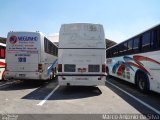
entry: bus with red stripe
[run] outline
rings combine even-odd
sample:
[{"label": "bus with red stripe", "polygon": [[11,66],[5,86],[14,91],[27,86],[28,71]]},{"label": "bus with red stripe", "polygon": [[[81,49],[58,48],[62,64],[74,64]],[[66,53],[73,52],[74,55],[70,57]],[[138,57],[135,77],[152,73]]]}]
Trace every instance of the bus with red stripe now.
[{"label": "bus with red stripe", "polygon": [[106,50],[106,68],[107,74],[121,79],[134,84],[138,87],[140,91],[144,92],[153,91],[160,93],[160,42],[160,25],[157,25],[153,27],[129,39],[123,42],[111,47]]},{"label": "bus with red stripe", "polygon": [[4,80],[5,78],[4,79],[5,67],[5,54],[6,44],[4,43],[0,43],[0,80]]}]

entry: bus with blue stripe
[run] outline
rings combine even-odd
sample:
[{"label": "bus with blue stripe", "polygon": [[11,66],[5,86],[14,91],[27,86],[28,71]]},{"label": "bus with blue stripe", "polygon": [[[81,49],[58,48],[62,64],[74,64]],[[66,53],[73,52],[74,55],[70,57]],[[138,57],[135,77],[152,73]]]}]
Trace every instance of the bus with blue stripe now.
[{"label": "bus with blue stripe", "polygon": [[111,47],[106,50],[106,58],[107,56],[106,63],[106,68],[108,75],[110,75],[121,79],[134,84],[138,87],[140,91],[144,92],[153,91],[160,93],[160,42],[160,24],[159,24],[129,39],[123,42]]},{"label": "bus with blue stripe", "polygon": [[5,78],[8,79],[28,80],[45,80],[54,78],[55,75],[57,70],[57,62],[58,50],[58,46],[57,46],[43,35],[41,32],[9,32],[8,35],[6,45],[6,67]]}]

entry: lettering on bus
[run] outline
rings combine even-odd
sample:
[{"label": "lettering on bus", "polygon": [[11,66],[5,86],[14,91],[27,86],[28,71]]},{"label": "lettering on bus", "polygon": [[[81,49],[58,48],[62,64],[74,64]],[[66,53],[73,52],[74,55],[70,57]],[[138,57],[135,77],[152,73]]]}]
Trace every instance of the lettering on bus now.
[{"label": "lettering on bus", "polygon": [[18,62],[26,62],[26,58],[24,57],[19,57],[18,60]]},{"label": "lettering on bus", "polygon": [[16,41],[23,42],[34,42],[38,40],[38,39],[35,35],[34,37],[30,36],[18,36],[18,37],[14,35],[13,35],[9,38],[9,42],[12,44],[14,44],[18,42]]},{"label": "lettering on bus", "polygon": [[30,54],[25,54],[21,53],[19,54],[15,54],[15,56],[30,56]]}]

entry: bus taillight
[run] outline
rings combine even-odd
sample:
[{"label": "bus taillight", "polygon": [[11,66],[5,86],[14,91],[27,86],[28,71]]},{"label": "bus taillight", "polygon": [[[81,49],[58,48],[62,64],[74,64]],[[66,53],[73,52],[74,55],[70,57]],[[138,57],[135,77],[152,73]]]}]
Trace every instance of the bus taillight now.
[{"label": "bus taillight", "polygon": [[62,72],[62,64],[58,64],[58,72]]},{"label": "bus taillight", "polygon": [[43,72],[42,69],[42,64],[38,64],[38,70],[39,72]]},{"label": "bus taillight", "polygon": [[106,64],[102,64],[102,72],[106,72]]}]

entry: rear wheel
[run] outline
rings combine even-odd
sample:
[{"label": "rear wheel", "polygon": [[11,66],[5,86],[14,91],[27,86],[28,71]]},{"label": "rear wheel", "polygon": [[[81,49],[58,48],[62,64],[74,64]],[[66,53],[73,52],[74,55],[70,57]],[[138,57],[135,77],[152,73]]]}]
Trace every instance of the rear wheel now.
[{"label": "rear wheel", "polygon": [[3,71],[2,76],[2,80],[6,80],[5,77],[5,71]]},{"label": "rear wheel", "polygon": [[137,75],[136,79],[136,83],[139,90],[144,93],[148,93],[149,91],[149,87],[148,76],[143,73],[141,73]]},{"label": "rear wheel", "polygon": [[106,67],[106,71],[107,75],[106,76],[106,81],[109,75],[109,71],[108,67]]},{"label": "rear wheel", "polygon": [[56,76],[56,68],[52,68],[52,71],[50,75],[50,80],[55,80]]},{"label": "rear wheel", "polygon": [[53,77],[51,73],[49,80],[53,80]]},{"label": "rear wheel", "polygon": [[107,66],[106,68],[106,72],[109,77],[109,70]]}]

